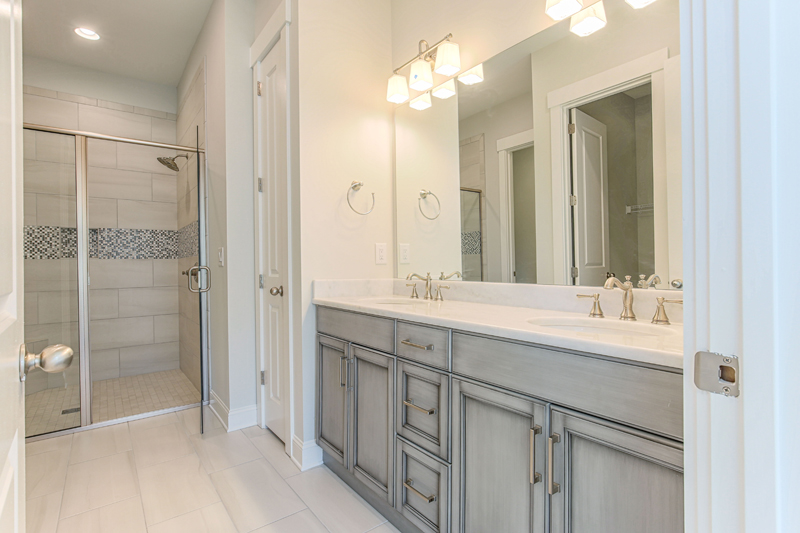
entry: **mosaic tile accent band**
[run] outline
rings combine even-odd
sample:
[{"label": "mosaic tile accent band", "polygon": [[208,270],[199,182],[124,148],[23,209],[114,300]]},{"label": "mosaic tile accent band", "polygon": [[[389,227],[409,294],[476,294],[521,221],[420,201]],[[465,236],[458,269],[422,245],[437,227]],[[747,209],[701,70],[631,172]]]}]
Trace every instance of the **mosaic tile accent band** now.
[{"label": "mosaic tile accent band", "polygon": [[462,243],[461,247],[463,255],[481,255],[481,231],[473,231],[471,232],[462,232]]},{"label": "mosaic tile accent band", "polygon": [[[112,228],[89,229],[89,257],[101,259],[174,259],[198,255],[198,224],[197,220],[178,231]],[[75,258],[77,254],[77,229],[55,226],[24,226],[24,259],[52,259]]]}]

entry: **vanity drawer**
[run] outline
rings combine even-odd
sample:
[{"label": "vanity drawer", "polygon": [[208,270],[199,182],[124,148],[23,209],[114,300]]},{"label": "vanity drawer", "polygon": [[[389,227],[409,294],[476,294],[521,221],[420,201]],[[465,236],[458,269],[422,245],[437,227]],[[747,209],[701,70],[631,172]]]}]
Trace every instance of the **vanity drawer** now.
[{"label": "vanity drawer", "polygon": [[681,440],[683,436],[683,377],[681,373],[639,366],[578,354],[553,350],[540,346],[520,344],[460,333],[453,333],[453,372],[457,374],[526,394],[561,405]]},{"label": "vanity drawer", "polygon": [[428,533],[449,532],[450,466],[397,437],[397,448],[396,503],[396,510],[422,531]]},{"label": "vanity drawer", "polygon": [[317,307],[317,332],[324,334],[387,353],[394,354],[394,342],[395,327],[393,319],[378,317],[323,307]]},{"label": "vanity drawer", "polygon": [[434,367],[449,370],[450,330],[397,321],[397,355]]},{"label": "vanity drawer", "polygon": [[396,408],[397,416],[396,433],[446,461],[450,460],[449,430],[450,406],[450,375],[434,371],[399,359],[397,365]]}]

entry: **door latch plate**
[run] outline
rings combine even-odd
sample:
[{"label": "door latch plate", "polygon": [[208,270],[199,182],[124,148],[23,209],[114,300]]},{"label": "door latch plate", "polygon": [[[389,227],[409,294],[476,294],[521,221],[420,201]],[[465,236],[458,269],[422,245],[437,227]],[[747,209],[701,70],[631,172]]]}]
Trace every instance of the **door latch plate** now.
[{"label": "door latch plate", "polygon": [[733,355],[725,355],[712,352],[701,351],[696,353],[695,358],[694,380],[697,388],[706,391],[731,397],[738,397],[740,378],[738,357]]}]

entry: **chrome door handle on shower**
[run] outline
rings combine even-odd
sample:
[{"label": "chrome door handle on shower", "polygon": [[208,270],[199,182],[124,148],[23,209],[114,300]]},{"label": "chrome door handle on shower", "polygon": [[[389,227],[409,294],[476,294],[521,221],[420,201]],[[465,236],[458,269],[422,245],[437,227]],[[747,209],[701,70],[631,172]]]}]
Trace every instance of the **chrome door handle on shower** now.
[{"label": "chrome door handle on shower", "polygon": [[[188,281],[188,289],[193,293],[205,293],[209,291],[211,287],[210,276],[210,269],[206,266],[193,266],[187,272],[186,270]],[[206,273],[207,286],[204,288],[200,288],[199,283],[199,271],[203,269]],[[195,289],[192,285],[192,279],[193,277],[198,280],[198,287]]]}]

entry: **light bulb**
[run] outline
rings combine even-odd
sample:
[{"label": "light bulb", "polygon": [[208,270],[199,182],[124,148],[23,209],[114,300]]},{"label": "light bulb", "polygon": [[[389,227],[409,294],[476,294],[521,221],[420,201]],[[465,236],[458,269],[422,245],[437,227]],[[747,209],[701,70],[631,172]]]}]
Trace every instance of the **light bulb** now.
[{"label": "light bulb", "polygon": [[389,78],[387,93],[387,101],[397,104],[400,104],[408,100],[409,95],[406,77],[404,76],[396,74]]},{"label": "light bulb", "polygon": [[451,97],[456,94],[454,79],[451,79],[440,85],[431,91],[432,95],[440,99],[446,99]]},{"label": "light bulb", "polygon": [[430,93],[426,92],[421,95],[411,100],[410,107],[417,110],[424,110],[430,108],[432,105],[431,100]]},{"label": "light bulb", "polygon": [[434,71],[439,74],[446,76],[451,76],[457,73],[461,68],[459,45],[451,42],[444,42],[436,49],[436,58]]},{"label": "light bulb", "polygon": [[415,61],[411,66],[409,87],[417,91],[425,91],[433,86],[431,66],[429,62],[420,58]]},{"label": "light bulb", "polygon": [[466,85],[471,85],[482,82],[484,80],[483,65],[479,64],[458,76],[458,80]]},{"label": "light bulb", "polygon": [[602,0],[571,16],[570,31],[580,36],[587,36],[606,26],[607,20]]},{"label": "light bulb", "polygon": [[548,16],[557,21],[562,20],[580,11],[583,7],[583,0],[547,0],[545,12]]}]

